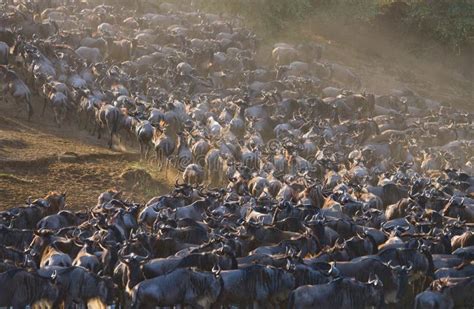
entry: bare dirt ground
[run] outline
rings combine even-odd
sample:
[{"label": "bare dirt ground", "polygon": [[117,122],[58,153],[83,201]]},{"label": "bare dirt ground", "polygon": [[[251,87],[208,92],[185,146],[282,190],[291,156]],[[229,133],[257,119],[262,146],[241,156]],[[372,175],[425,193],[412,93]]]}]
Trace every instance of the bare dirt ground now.
[{"label": "bare dirt ground", "polygon": [[271,51],[274,41],[298,43],[312,41],[320,44],[324,47],[321,62],[337,63],[348,67],[361,78],[362,84],[360,91],[379,94],[389,94],[394,90],[411,90],[424,97],[472,111],[474,110],[474,80],[467,78],[461,74],[460,66],[465,70],[474,70],[474,57],[460,65],[460,59],[449,53],[432,42],[421,42],[418,37],[399,37],[388,35],[383,32],[361,26],[352,28],[335,23],[331,25],[318,22],[317,17],[312,17],[308,20],[300,21],[277,35],[276,39],[269,39],[262,45],[258,56],[261,61],[270,62],[268,55]]},{"label": "bare dirt ground", "polygon": [[425,59],[407,51],[405,53],[402,46],[397,46],[395,42],[388,42],[376,47],[367,46],[362,48],[359,41],[356,48],[347,48],[339,42],[318,36],[317,41],[326,43],[327,58],[332,61],[351,66],[362,79],[363,89],[370,93],[388,94],[395,89],[410,89],[422,96],[442,102],[474,110],[474,82],[464,77],[457,71],[431,59]]},{"label": "bare dirt ground", "polygon": [[463,75],[460,70],[461,65],[465,71],[474,69],[474,59],[462,62],[461,58],[449,53],[435,43],[427,41],[421,41],[418,36],[399,37],[365,28],[355,29],[351,32],[345,32],[338,29],[326,29],[327,36],[317,34],[318,26],[313,24],[305,29],[307,37],[326,46],[325,54],[328,60],[349,66],[361,77],[363,89],[370,93],[388,94],[395,89],[409,89],[424,97],[471,111],[474,111],[474,80]]},{"label": "bare dirt ground", "polygon": [[[160,172],[156,171],[152,163],[142,163],[136,153],[125,151],[110,150],[104,146],[106,142],[90,135],[87,131],[78,129],[76,124],[68,125],[62,128],[58,128],[51,122],[51,117],[47,116],[43,117],[38,116],[39,104],[33,104],[37,111],[31,122],[26,121],[24,113],[17,116],[12,101],[8,105],[0,105],[0,209],[5,209],[23,203],[30,195],[34,198],[42,197],[49,191],[67,191],[67,198],[68,206],[75,209],[94,206],[100,193],[110,188],[115,188],[124,191],[124,196],[138,202],[144,202],[155,195],[166,192],[174,180],[175,175],[171,170],[167,178]],[[151,178],[145,173],[138,174],[145,169]]]}]

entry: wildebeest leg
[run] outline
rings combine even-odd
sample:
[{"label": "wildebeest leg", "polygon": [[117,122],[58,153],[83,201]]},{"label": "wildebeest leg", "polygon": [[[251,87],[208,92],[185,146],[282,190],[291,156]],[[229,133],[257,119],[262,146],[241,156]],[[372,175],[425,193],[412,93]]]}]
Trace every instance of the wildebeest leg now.
[{"label": "wildebeest leg", "polygon": [[109,148],[110,149],[112,148],[113,140],[113,136],[114,134],[112,130],[110,133]]},{"label": "wildebeest leg", "polygon": [[88,130],[88,120],[87,115],[83,114],[81,114],[80,117],[79,127],[80,127],[82,122],[83,124],[83,129],[89,132],[90,134],[90,130]]},{"label": "wildebeest leg", "polygon": [[47,100],[45,97],[42,111],[42,114],[40,115],[44,116],[45,111],[47,104]]},{"label": "wildebeest leg", "polygon": [[77,112],[77,110],[72,110],[70,114],[73,116],[71,116],[78,125],[79,127],[81,120],[80,116]]},{"label": "wildebeest leg", "polygon": [[71,308],[75,308],[73,306],[73,299],[67,296],[66,296],[65,300],[64,298],[63,308],[67,309]]},{"label": "wildebeest leg", "polygon": [[33,114],[33,110],[29,96],[28,98],[27,96],[25,100],[28,116],[28,121],[30,121]]},{"label": "wildebeest leg", "polygon": [[133,133],[128,130],[127,129],[126,143],[127,141],[129,145],[133,147],[134,143],[133,138]]},{"label": "wildebeest leg", "polygon": [[145,161],[147,161],[149,157],[149,154],[151,147],[149,143],[148,142],[145,146],[146,150],[145,155]]},{"label": "wildebeest leg", "polygon": [[143,143],[139,141],[140,152],[140,156],[141,160],[145,159],[146,161],[146,155],[144,158],[144,147]]},{"label": "wildebeest leg", "polygon": [[158,149],[156,152],[156,160],[159,172],[160,171],[162,170],[162,159],[160,155],[160,151]]},{"label": "wildebeest leg", "polygon": [[101,135],[102,127],[98,124],[97,123],[95,129],[97,129],[98,135],[98,139],[102,138],[101,137]]},{"label": "wildebeest leg", "polygon": [[6,87],[1,89],[0,89],[2,92],[2,99],[4,104],[7,104],[8,103],[7,94],[7,89]]},{"label": "wildebeest leg", "polygon": [[26,77],[27,84],[28,84],[30,88],[32,88],[33,93],[36,94],[35,89],[36,85],[35,82],[35,78],[33,74],[27,74],[31,77],[30,78]]},{"label": "wildebeest leg", "polygon": [[118,131],[116,135],[116,141],[117,139],[119,146],[122,142],[122,138],[121,133],[120,135]]},{"label": "wildebeest leg", "polygon": [[59,128],[60,126],[60,110],[57,108],[55,108],[53,107],[54,118],[56,123]]},{"label": "wildebeest leg", "polygon": [[80,119],[84,126],[84,130],[88,130],[87,131],[90,135],[93,130],[93,128],[90,128],[89,124],[89,116],[87,112],[88,111],[83,111],[85,112],[81,112]]},{"label": "wildebeest leg", "polygon": [[114,136],[114,132],[111,128],[110,132],[109,147],[109,149],[112,149],[112,145]]},{"label": "wildebeest leg", "polygon": [[61,127],[60,122],[60,118],[58,114],[56,112],[55,115],[55,121],[59,129]]},{"label": "wildebeest leg", "polygon": [[[22,107],[17,104],[16,103],[17,107],[16,105],[17,109],[16,110],[15,117],[17,117],[17,119],[22,111],[23,113],[23,111]],[[16,99],[15,101],[17,103],[18,103]]]}]

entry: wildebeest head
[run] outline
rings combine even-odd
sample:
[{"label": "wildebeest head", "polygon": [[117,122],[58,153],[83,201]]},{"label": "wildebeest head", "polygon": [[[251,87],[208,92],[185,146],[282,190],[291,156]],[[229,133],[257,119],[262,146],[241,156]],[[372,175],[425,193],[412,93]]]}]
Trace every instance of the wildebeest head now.
[{"label": "wildebeest head", "polygon": [[47,196],[43,199],[48,203],[47,209],[48,207],[47,213],[49,214],[53,214],[57,213],[65,208],[66,200],[66,192],[61,193],[54,191],[53,192],[49,192]]},{"label": "wildebeest head", "polygon": [[407,291],[409,282],[408,280],[410,271],[413,269],[413,265],[411,263],[408,267],[404,265],[402,266],[398,265],[393,267],[390,263],[390,262],[386,265],[391,268],[393,275],[396,279],[397,285],[397,289],[395,298],[395,302],[399,302],[399,301],[403,300],[404,296]]},{"label": "wildebeest head", "polygon": [[119,243],[111,242],[106,242],[100,241],[99,246],[103,249],[103,253],[101,259],[101,261],[103,265],[103,273],[107,275],[109,275],[113,274],[113,271],[114,267],[118,261],[118,253],[120,245]]},{"label": "wildebeest head", "polygon": [[377,252],[377,245],[370,235],[358,235],[351,238],[345,242],[344,248],[349,251],[349,253],[353,255],[353,257],[368,255],[373,254]]},{"label": "wildebeest head", "polygon": [[54,232],[51,230],[47,230],[43,229],[35,232],[35,235],[27,250],[27,251],[32,257],[37,258],[41,255],[46,247],[47,246],[52,243],[52,239],[54,236]]},{"label": "wildebeest head", "polygon": [[369,278],[368,284],[366,286],[366,293],[365,297],[369,300],[368,305],[372,305],[377,307],[380,308],[384,303],[383,285],[382,283],[377,276],[375,274],[373,278]]},{"label": "wildebeest head", "polygon": [[178,182],[178,178],[176,178],[175,188],[172,194],[173,196],[176,195],[181,194],[186,197],[190,197],[193,192],[193,187],[190,185],[185,183],[179,184]]},{"label": "wildebeest head", "polygon": [[111,277],[106,276],[102,276],[104,277],[97,277],[98,282],[99,281],[97,290],[99,299],[105,304],[107,305],[111,305],[114,303],[115,299],[115,293],[116,287]]},{"label": "wildebeest head", "polygon": [[455,218],[459,217],[462,220],[466,220],[470,221],[474,219],[472,211],[469,211],[468,206],[465,205],[465,199],[463,198],[456,198],[454,197],[450,199],[450,200],[446,205],[443,210],[443,215]]},{"label": "wildebeest head", "polygon": [[124,251],[123,249],[118,253],[119,260],[127,266],[128,270],[127,269],[128,275],[128,284],[130,288],[134,286],[143,279],[142,276],[141,265],[150,259],[150,255],[144,256],[140,256],[133,253],[124,256]]},{"label": "wildebeest head", "polygon": [[98,205],[101,205],[113,199],[119,199],[122,193],[122,191],[118,191],[114,189],[110,189],[105,192],[101,193],[98,199]]}]

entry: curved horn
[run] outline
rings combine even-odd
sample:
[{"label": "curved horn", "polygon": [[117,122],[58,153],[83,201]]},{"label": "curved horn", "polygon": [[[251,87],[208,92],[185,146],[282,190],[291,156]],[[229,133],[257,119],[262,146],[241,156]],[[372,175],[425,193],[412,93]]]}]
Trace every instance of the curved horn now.
[{"label": "curved horn", "polygon": [[212,273],[216,274],[215,275],[215,276],[219,276],[221,272],[221,268],[219,264],[218,263],[214,265],[212,269]]},{"label": "curved horn", "polygon": [[393,262],[391,261],[390,261],[385,265],[389,266],[392,270],[399,270],[400,268],[400,266],[399,265],[395,266],[394,267],[391,263]]},{"label": "curved horn", "polygon": [[51,276],[51,280],[54,280],[52,281],[56,280],[57,276],[57,272],[58,271],[54,270]]},{"label": "curved horn", "polygon": [[340,272],[337,268],[336,266],[335,268],[335,264],[331,264],[331,267],[327,274],[334,277],[338,277],[340,276]]}]

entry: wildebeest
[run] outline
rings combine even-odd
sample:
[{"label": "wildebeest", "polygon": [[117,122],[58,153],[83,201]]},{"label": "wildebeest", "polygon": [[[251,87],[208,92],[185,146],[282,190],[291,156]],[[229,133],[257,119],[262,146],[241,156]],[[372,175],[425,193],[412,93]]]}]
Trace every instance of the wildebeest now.
[{"label": "wildebeest", "polygon": [[220,275],[222,279],[222,290],[219,296],[218,304],[225,305],[237,304],[241,306],[257,304],[261,305],[268,304],[275,306],[286,299],[288,294],[295,286],[295,280],[292,274],[284,270],[271,267],[267,267],[259,265],[254,265],[242,269],[222,271]]},{"label": "wildebeest", "polygon": [[338,278],[328,283],[321,285],[303,286],[296,289],[290,294],[288,308],[300,309],[307,308],[361,308],[371,306],[380,307],[383,303],[383,287],[380,281],[376,279],[367,283],[363,283],[353,279]]},{"label": "wildebeest", "polygon": [[108,304],[112,304],[114,297],[114,287],[111,278],[104,277],[100,277],[92,273],[81,267],[53,267],[40,268],[39,273],[44,276],[55,274],[59,289],[59,295],[55,303],[57,305],[64,303],[64,307],[68,307],[74,303],[83,304],[87,304],[88,301],[94,299],[99,299],[104,305]]},{"label": "wildebeest", "polygon": [[430,308],[428,309],[435,308],[445,308],[449,309],[454,308],[453,300],[439,292],[425,291],[418,294],[415,299],[415,304],[414,308],[419,309]]},{"label": "wildebeest", "polygon": [[[355,69],[321,58],[322,47],[312,42],[275,44],[264,62],[256,46],[260,39],[241,21],[228,14],[217,15],[191,9],[182,4],[161,3],[158,7],[138,0],[134,8],[121,1],[98,4],[93,1],[66,3],[57,0],[2,6],[0,38],[0,78],[3,92],[13,95],[17,104],[25,104],[30,118],[38,96],[53,108],[53,115],[35,115],[34,127],[42,131],[44,122],[95,129],[100,137],[107,131],[107,145],[112,148],[115,138],[133,151],[138,149],[143,160],[149,160],[152,145],[159,166],[185,180],[168,191],[152,196],[145,205],[123,198],[156,192],[155,183],[139,181],[123,195],[118,188],[101,193],[95,205],[83,203],[84,210],[66,209],[65,195],[56,193],[18,205],[8,204],[0,213],[0,271],[20,268],[49,276],[55,271],[60,295],[55,305],[85,306],[112,304],[130,308],[133,295],[134,307],[177,306],[205,307],[238,306],[280,307],[287,305],[298,307],[330,306],[340,307],[436,305],[469,304],[474,250],[472,246],[474,187],[472,156],[472,112],[446,102],[437,102],[407,89],[381,94],[357,91],[363,83]],[[150,179],[157,175],[132,172],[127,174]],[[9,137],[0,144],[11,144]]]},{"label": "wildebeest", "polygon": [[[1,89],[4,102],[5,100],[5,93],[9,93],[14,99],[16,104],[19,105],[22,101],[26,106],[28,120],[30,120],[33,113],[33,108],[31,102],[31,93],[28,87],[19,77],[14,71],[9,69],[5,65],[0,65],[0,78],[3,82],[3,89]],[[19,111],[21,111],[20,107],[18,105]]]},{"label": "wildebeest", "polygon": [[384,297],[384,301],[387,303],[397,303],[403,299],[408,288],[409,273],[410,269],[404,266],[390,267],[379,260],[374,258],[367,258],[352,262],[335,262],[334,266],[340,274],[346,277],[354,278],[362,282],[367,282],[371,275],[377,275],[383,285]]},{"label": "wildebeest", "polygon": [[210,272],[197,272],[187,269],[177,269],[171,273],[141,282],[133,289],[132,296],[132,308],[153,308],[157,306],[169,306],[182,305],[195,307],[208,308],[217,298],[221,290],[221,284],[220,279]]},{"label": "wildebeest", "polygon": [[0,65],[7,65],[9,64],[9,60],[10,48],[5,42],[0,41]]},{"label": "wildebeest", "polygon": [[29,272],[23,269],[14,269],[0,274],[0,284],[2,288],[0,292],[0,306],[4,307],[23,308],[34,305],[36,302],[45,301],[51,304],[55,302],[59,295],[58,288],[55,284],[56,278],[56,273],[51,273],[49,277],[33,272]]},{"label": "wildebeest", "polygon": [[113,138],[117,133],[120,119],[121,115],[119,109],[114,106],[106,104],[96,110],[97,124],[98,138],[100,138],[104,129],[107,128],[108,132],[110,136],[108,144],[109,148],[112,148],[113,142]]}]

